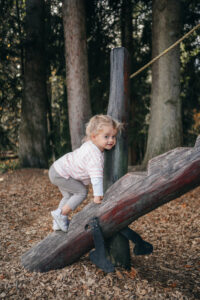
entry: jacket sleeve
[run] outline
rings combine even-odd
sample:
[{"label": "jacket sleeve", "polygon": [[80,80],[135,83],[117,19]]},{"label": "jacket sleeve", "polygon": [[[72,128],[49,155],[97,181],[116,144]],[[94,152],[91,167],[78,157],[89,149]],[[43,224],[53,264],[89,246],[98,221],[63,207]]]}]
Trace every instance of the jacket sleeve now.
[{"label": "jacket sleeve", "polygon": [[103,177],[92,177],[91,180],[92,185],[93,189],[93,195],[96,196],[103,196]]}]

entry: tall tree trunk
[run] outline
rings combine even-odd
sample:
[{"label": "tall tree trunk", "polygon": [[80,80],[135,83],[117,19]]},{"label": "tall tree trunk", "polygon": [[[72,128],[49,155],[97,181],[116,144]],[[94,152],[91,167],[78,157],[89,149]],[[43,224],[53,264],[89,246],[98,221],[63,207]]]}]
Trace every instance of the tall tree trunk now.
[{"label": "tall tree trunk", "polygon": [[[129,51],[133,51],[133,28],[132,21],[133,7],[132,0],[124,0],[122,1],[121,14],[121,34],[122,46],[124,47]],[[131,57],[130,58],[131,60]]]},{"label": "tall tree trunk", "polygon": [[25,167],[38,167],[42,168],[48,166],[47,153],[47,136],[46,113],[46,101],[47,97],[46,88],[45,63],[44,38],[44,0],[26,0],[26,34],[27,38],[26,42],[25,61],[24,88],[24,93],[22,103],[21,122],[19,136],[19,153],[21,165]]},{"label": "tall tree trunk", "polygon": [[85,124],[91,116],[91,112],[89,92],[88,67],[86,41],[85,18],[84,0],[64,0],[63,7],[64,37],[65,36],[66,77],[67,88],[69,121],[72,149],[79,147],[85,132]]},{"label": "tall tree trunk", "polygon": [[[148,136],[147,148],[143,164],[146,165],[149,159],[176,147],[181,145],[182,141],[182,128],[181,113],[180,90],[180,57],[179,48],[178,46],[154,63],[152,69],[152,82],[151,117]],[[153,0],[152,50],[153,58],[172,44],[179,38],[181,25],[180,14],[180,0]]]},{"label": "tall tree trunk", "polygon": [[[128,167],[128,136],[127,132],[129,117],[128,117],[130,97],[129,79],[130,73],[130,66],[129,53],[125,47],[112,49],[110,58],[111,62],[110,91],[109,102],[107,114],[120,122],[124,123],[124,130],[118,134],[116,146],[111,151],[105,151],[104,176],[104,192],[121,177],[127,173]],[[129,241],[121,234],[119,233],[114,235],[111,239],[107,241],[107,247],[109,250],[109,255],[112,262],[115,266],[122,266],[129,269],[130,261]]]},{"label": "tall tree trunk", "polygon": [[[47,95],[47,118],[48,138],[48,151],[54,162],[55,158],[56,160],[57,154],[56,148],[55,133],[54,124],[52,114],[52,82],[50,78],[51,76],[51,66],[50,57],[48,54],[48,58],[46,61],[46,75]],[[50,44],[51,32],[52,32],[51,15],[51,4],[52,0],[46,0],[45,11],[46,22],[45,23],[45,30],[46,44]]]},{"label": "tall tree trunk", "polygon": [[[133,1],[131,0],[124,0],[122,1],[121,14],[121,36],[122,46],[126,48],[130,54],[129,60],[130,66],[130,70],[134,70],[134,59],[137,59],[134,57],[133,36],[133,26],[132,22],[133,10]],[[135,98],[136,88],[135,90],[134,81],[130,86],[130,113],[129,111],[130,119],[130,125],[129,123],[130,130],[135,127],[135,107],[136,103]],[[133,165],[136,164],[137,156],[136,151],[137,145],[137,141],[135,137],[132,142],[129,141],[129,164]]]}]

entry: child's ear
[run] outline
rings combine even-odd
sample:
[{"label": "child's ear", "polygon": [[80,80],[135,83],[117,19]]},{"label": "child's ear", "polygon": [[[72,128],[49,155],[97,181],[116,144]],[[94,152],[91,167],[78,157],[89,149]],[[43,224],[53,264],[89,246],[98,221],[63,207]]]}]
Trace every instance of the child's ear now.
[{"label": "child's ear", "polygon": [[93,132],[90,137],[91,137],[91,140],[94,140],[96,136]]}]

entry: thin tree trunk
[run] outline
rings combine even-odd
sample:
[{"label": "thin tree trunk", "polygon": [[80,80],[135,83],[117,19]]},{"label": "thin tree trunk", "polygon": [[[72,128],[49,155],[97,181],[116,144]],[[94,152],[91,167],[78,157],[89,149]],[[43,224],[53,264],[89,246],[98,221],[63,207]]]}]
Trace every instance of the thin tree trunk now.
[{"label": "thin tree trunk", "polygon": [[88,67],[85,25],[85,19],[84,0],[64,0],[63,7],[64,37],[65,36],[66,77],[67,88],[68,109],[72,149],[79,147],[85,132],[85,124],[91,116],[91,112],[89,92]]},{"label": "thin tree trunk", "polygon": [[17,17],[18,29],[20,40],[20,51],[21,67],[21,74],[23,79],[24,73],[24,51],[22,41],[22,33],[23,35],[21,23],[20,13],[19,2],[20,1],[16,0],[16,5]]},{"label": "thin tree trunk", "polygon": [[[132,38],[133,33],[132,16],[133,11],[133,7],[132,0],[123,0],[122,4],[121,13],[121,34],[122,46],[126,48],[129,52],[132,51],[133,51],[133,36]],[[129,59],[131,60],[131,55]]]},{"label": "thin tree trunk", "polygon": [[[54,123],[52,115],[52,83],[50,78],[51,76],[51,66],[50,57],[46,62],[46,73],[47,93],[47,117],[48,137],[48,146],[51,158],[52,158],[54,162],[57,156],[56,146],[55,133]],[[46,20],[45,25],[45,29],[46,43],[49,43],[51,35],[52,28],[51,19],[51,0],[47,0],[46,2],[45,11]]]},{"label": "thin tree trunk", "polygon": [[38,167],[45,168],[48,166],[47,153],[47,135],[46,112],[46,103],[47,99],[46,84],[45,66],[44,33],[44,0],[26,0],[26,34],[27,38],[26,42],[25,61],[24,88],[24,93],[22,103],[21,121],[19,137],[19,155],[22,167]]},{"label": "thin tree trunk", "polygon": [[[180,60],[179,45],[152,65],[152,88],[151,111],[151,117],[148,136],[147,148],[143,164],[146,165],[149,159],[176,147],[181,145],[182,141],[182,128],[181,113],[180,90]],[[180,0],[153,0],[153,17],[152,40],[152,44],[153,58],[172,44],[179,38],[181,21],[180,20]]]},{"label": "thin tree trunk", "polygon": [[[134,51],[133,44],[133,26],[132,22],[133,10],[133,1],[131,0],[124,0],[122,1],[121,14],[121,36],[122,46],[126,48],[131,55],[129,56],[130,70],[134,69],[133,68],[133,62],[134,58],[133,55]],[[135,94],[134,85],[132,81],[132,85],[130,85],[130,110],[129,114],[131,122],[129,123],[129,127],[134,128],[135,126],[135,97],[134,92]],[[134,138],[131,144],[129,139],[129,163],[132,165],[136,163],[137,157],[136,151],[137,145],[137,140]]]}]

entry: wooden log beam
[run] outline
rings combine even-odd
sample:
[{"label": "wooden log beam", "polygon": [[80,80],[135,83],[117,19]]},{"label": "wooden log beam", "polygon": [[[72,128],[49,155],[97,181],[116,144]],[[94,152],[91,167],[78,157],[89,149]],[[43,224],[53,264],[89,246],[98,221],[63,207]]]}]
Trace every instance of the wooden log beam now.
[{"label": "wooden log beam", "polygon": [[105,237],[109,237],[130,224],[135,220],[158,207],[178,197],[196,187],[200,185],[200,135],[197,140],[194,148],[177,148],[166,153],[158,156],[149,161],[147,172],[137,173],[128,173],[112,185],[106,193],[101,205],[96,205],[93,203],[88,204],[85,208],[74,216],[71,222],[67,233],[61,232],[52,233],[43,240],[28,251],[22,257],[22,263],[25,268],[30,271],[38,271],[43,272],[64,267],[76,261],[84,254],[94,247],[92,235],[90,230],[87,225],[93,217],[98,217],[101,228]]}]

